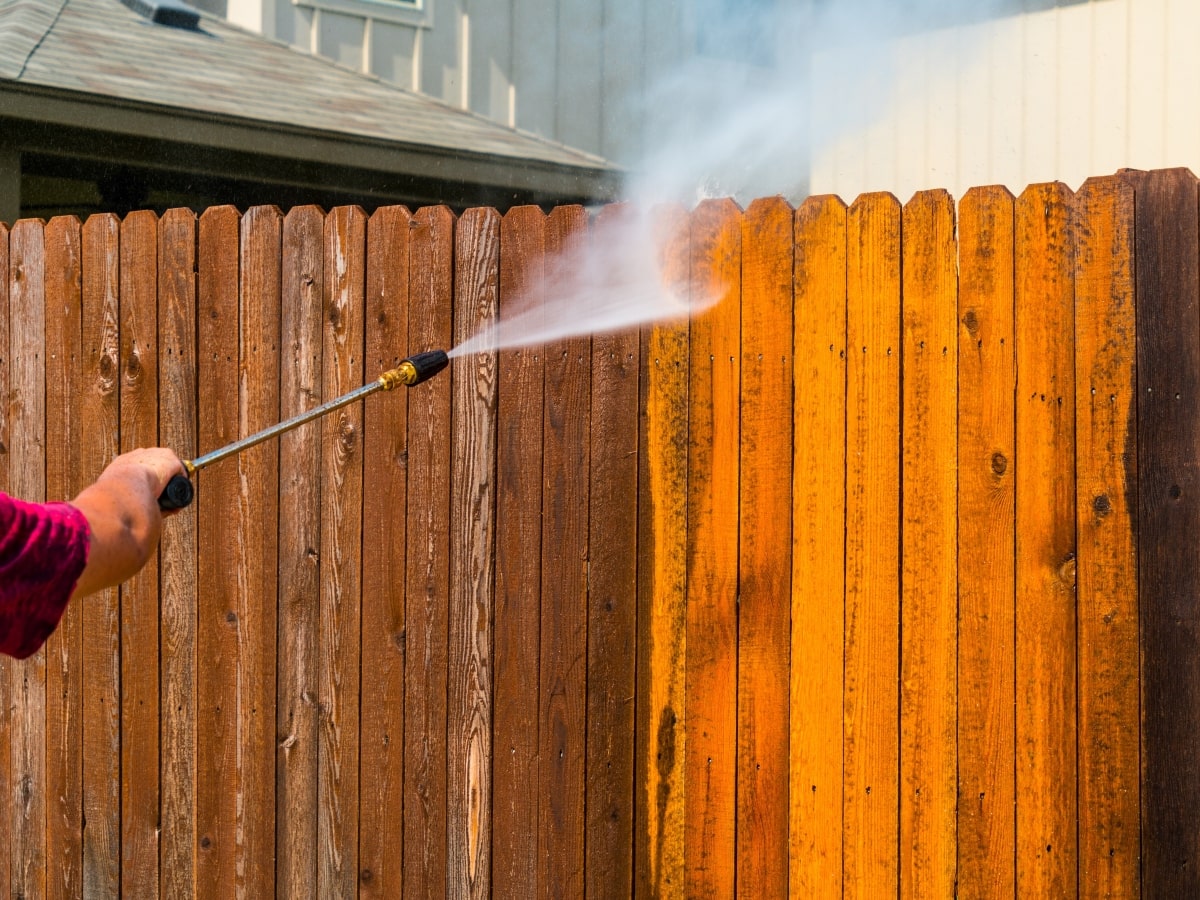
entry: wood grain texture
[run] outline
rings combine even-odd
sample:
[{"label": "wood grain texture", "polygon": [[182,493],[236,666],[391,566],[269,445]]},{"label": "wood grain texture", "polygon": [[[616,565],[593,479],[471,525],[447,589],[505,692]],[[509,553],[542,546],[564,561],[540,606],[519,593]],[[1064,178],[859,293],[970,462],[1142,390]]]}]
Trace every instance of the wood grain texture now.
[{"label": "wood grain texture", "polygon": [[903,395],[901,612],[900,811],[900,897],[951,896],[956,864],[956,574],[956,429],[957,311],[953,204],[947,192],[920,192],[904,206],[902,251]]},{"label": "wood grain texture", "polygon": [[847,207],[839,198],[827,196],[807,199],[795,212],[793,232],[795,250],[793,368],[794,399],[792,469],[791,651],[789,709],[789,887],[792,893],[815,898],[842,896],[844,812],[843,788],[845,613],[846,419]]},{"label": "wood grain texture", "polygon": [[[461,898],[488,898],[491,894],[491,778],[493,703],[492,633],[494,608],[497,361],[495,350],[461,358],[452,371],[452,437],[454,449],[451,475],[448,692],[447,856],[449,896]],[[460,343],[497,320],[499,286],[500,215],[493,210],[479,209],[465,212],[456,229],[453,345]]]},{"label": "wood grain texture", "polygon": [[1138,612],[1136,523],[1138,482],[1136,438],[1137,362],[1134,275],[1134,198],[1132,186],[1116,178],[1089,179],[1076,195],[1075,314],[1077,531],[1079,895],[1092,898],[1140,896],[1140,809]]},{"label": "wood grain texture", "polygon": [[[81,854],[82,814],[82,604],[70,603],[57,628],[46,642],[46,721],[45,726],[47,806],[46,831],[46,897],[71,898],[82,895]],[[85,485],[80,479],[81,401],[84,376],[82,362],[82,254],[80,221],[73,217],[55,217],[45,228],[46,353],[47,377],[46,388],[46,496],[53,501],[73,498]]]},{"label": "wood grain texture", "polygon": [[[83,666],[87,674],[83,687],[82,885],[85,897],[117,897],[120,889],[120,623],[119,590],[110,588],[91,596],[83,606]],[[83,226],[82,333],[86,386],[81,399],[81,479],[91,482],[119,451],[119,392],[120,372],[119,309],[120,223],[114,215],[91,216]]]},{"label": "wood grain texture", "polygon": [[1011,896],[1015,889],[1015,662],[1013,638],[1015,623],[1015,495],[1014,220],[1014,198],[1005,188],[976,188],[966,194],[959,206],[960,288],[958,303],[959,391],[958,428],[959,486],[958,515],[959,592],[958,699],[959,794],[958,803],[958,883],[963,897]]},{"label": "wood grain texture", "polygon": [[[686,734],[686,656],[688,517],[689,328],[686,322],[657,325],[643,331],[641,387],[643,427],[639,452],[638,549],[638,641],[637,732],[641,737],[635,759],[635,895],[682,897],[686,890],[685,792]],[[660,211],[655,233],[664,285],[687,285],[691,255],[686,214],[676,207]]]},{"label": "wood grain texture", "polygon": [[[162,780],[161,893],[167,897],[189,896],[195,892],[194,867],[197,839],[195,828],[196,710],[197,534],[197,521],[194,506],[165,521],[160,545],[162,746],[161,775]],[[197,346],[197,216],[189,210],[178,209],[165,212],[159,222],[159,441],[185,459],[195,455],[198,435]]]},{"label": "wood grain texture", "polygon": [[847,213],[846,414],[846,548],[843,775],[843,894],[867,899],[898,894],[899,887],[899,763],[900,585],[901,393],[901,207],[890,194],[868,194],[858,198]]},{"label": "wood grain texture", "polygon": [[[237,704],[237,799],[236,894],[245,897],[269,897],[275,893],[274,847],[275,843],[275,769],[274,750],[277,625],[278,510],[279,454],[277,441],[268,441],[237,455],[239,556],[237,562],[236,631],[238,646],[236,666]],[[261,206],[248,208],[241,220],[238,373],[238,438],[248,436],[279,422],[280,323],[282,215],[276,207]]]},{"label": "wood grain texture", "polygon": [[[9,227],[0,222],[0,490],[11,492],[10,474],[11,414],[8,401],[12,384],[10,370],[11,358],[9,308]],[[11,769],[11,747],[8,739],[0,739],[0,821],[5,827],[4,835],[0,839],[0,889],[8,890],[11,883],[11,844],[8,827],[13,820]],[[10,669],[16,664],[6,657],[0,656],[0,727],[6,736],[11,728]]]},{"label": "wood grain texture", "polygon": [[1200,768],[1194,761],[1200,735],[1200,620],[1195,603],[1200,582],[1200,559],[1193,536],[1200,532],[1200,403],[1200,262],[1197,250],[1200,240],[1196,178],[1186,169],[1125,174],[1135,191],[1135,263],[1137,351],[1138,583],[1142,675],[1141,808],[1142,895],[1147,897],[1200,895],[1200,832],[1195,811],[1200,808]]},{"label": "wood grain texture", "polygon": [[[196,710],[196,892],[202,896],[212,896],[235,883],[239,850],[238,769],[238,609],[244,533],[240,524],[240,486],[237,460],[225,460],[202,471],[197,480],[198,600]],[[239,212],[230,206],[207,209],[199,219],[198,320],[199,453],[208,453],[239,439]]]},{"label": "wood grain texture", "polygon": [[[405,719],[404,890],[405,896],[438,896],[447,889],[447,688],[451,438],[451,378],[435,378],[410,394],[408,410],[408,565],[406,610],[407,658]],[[423,350],[448,347],[452,341],[454,216],[445,206],[418,210],[410,238],[409,346]]]},{"label": "wood grain texture", "polygon": [[1074,417],[1074,241],[1071,193],[1062,185],[1033,185],[1021,195],[1016,204],[1016,448],[1018,471],[1016,490],[1016,798],[1017,893],[1023,896],[1068,896],[1077,891],[1076,772],[1075,450]]},{"label": "wood grain texture", "polygon": [[738,660],[737,896],[751,898],[788,896],[790,645],[791,640],[793,369],[793,208],[780,198],[753,201],[743,216],[741,375],[740,410]]},{"label": "wood grain texture", "polygon": [[706,298],[719,298],[715,304],[692,321],[687,391],[687,634],[703,637],[689,646],[685,673],[688,709],[686,752],[684,762],[684,810],[685,894],[697,897],[733,896],[736,869],[737,707],[737,633],[739,384],[741,367],[740,274],[742,259],[741,212],[732,201],[705,201],[690,215],[689,286],[694,304],[701,306]]},{"label": "wood grain texture", "polygon": [[[318,658],[318,776],[317,893],[323,897],[351,898],[357,895],[358,869],[361,565],[363,489],[362,408],[357,402],[327,415],[321,421],[320,636]],[[366,216],[359,207],[338,207],[326,215],[324,232],[323,347],[322,394],[327,399],[338,398],[364,382]]]},{"label": "wood grain texture", "polygon": [[[543,468],[539,723],[538,897],[578,897],[584,893],[584,776],[586,732],[587,583],[590,441],[591,343],[588,334],[547,343],[545,350],[543,433]],[[554,209],[546,221],[547,272],[557,270],[587,236],[587,216],[582,207],[568,206]],[[549,277],[546,286],[547,303],[564,303],[561,285]]]},{"label": "wood grain texture", "polygon": [[[633,782],[636,679],[637,569],[637,522],[636,515],[638,471],[640,336],[635,329],[592,335],[591,467],[588,557],[588,658],[585,865],[585,896],[591,899],[630,895],[633,889]],[[597,215],[596,228],[621,228],[620,221],[636,213],[626,207],[608,206]]]},{"label": "wood grain texture", "polygon": [[[121,892],[125,895],[151,898],[158,897],[161,781],[159,767],[160,736],[159,669],[159,565],[154,555],[139,573],[121,586],[121,711],[120,734],[121,762]],[[158,444],[157,219],[153,212],[131,212],[120,225],[120,451]]]},{"label": "wood grain texture", "polygon": [[[318,670],[321,508],[321,422],[312,422],[280,437],[279,541],[275,779],[276,827],[276,893],[281,896],[304,895],[316,884],[318,777]],[[324,401],[323,368],[324,213],[317,207],[305,206],[290,210],[282,223],[282,258],[280,418],[290,418]]]},{"label": "wood grain texture", "polygon": [[[396,390],[368,397],[364,404],[364,467],[363,554],[362,665],[360,747],[361,797],[359,833],[360,897],[400,898],[402,885],[401,854],[404,816],[405,608],[408,390]],[[396,367],[408,347],[409,241],[411,214],[402,207],[385,207],[371,216],[367,229],[366,310],[366,377]]]},{"label": "wood grain texture", "polygon": [[[41,220],[20,220],[11,229],[8,273],[10,313],[9,328],[10,386],[9,405],[9,486],[14,496],[36,503],[45,500],[46,428],[45,237]],[[8,824],[11,860],[10,892],[14,896],[44,896],[47,878],[46,829],[48,799],[46,791],[46,651],[44,647],[25,660],[9,662],[9,725],[5,738],[9,742],[12,816]]]},{"label": "wood grain texture", "polygon": [[[539,651],[542,475],[543,357],[540,345],[500,351],[497,423],[496,569],[495,573],[493,775],[492,832],[492,881],[519,896],[536,897],[537,803],[530,786],[538,784],[538,655]],[[539,208],[527,206],[510,209],[501,222],[499,309],[501,317],[515,309],[543,303],[543,267],[545,248],[545,217]]]}]

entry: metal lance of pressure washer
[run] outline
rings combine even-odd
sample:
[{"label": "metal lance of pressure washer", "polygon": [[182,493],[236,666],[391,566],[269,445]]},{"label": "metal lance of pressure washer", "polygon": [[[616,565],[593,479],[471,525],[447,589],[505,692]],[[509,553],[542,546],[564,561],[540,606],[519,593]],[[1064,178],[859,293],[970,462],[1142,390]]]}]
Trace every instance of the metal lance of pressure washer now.
[{"label": "metal lance of pressure washer", "polygon": [[450,359],[444,350],[432,350],[410,356],[393,369],[385,372],[376,380],[285,421],[192,460],[182,461],[188,475],[174,475],[158,499],[159,506],[163,511],[183,508],[191,504],[194,495],[194,487],[190,479],[192,474],[209,465],[279,435],[380,390],[389,391],[400,385],[411,387],[429,379],[447,367]]}]

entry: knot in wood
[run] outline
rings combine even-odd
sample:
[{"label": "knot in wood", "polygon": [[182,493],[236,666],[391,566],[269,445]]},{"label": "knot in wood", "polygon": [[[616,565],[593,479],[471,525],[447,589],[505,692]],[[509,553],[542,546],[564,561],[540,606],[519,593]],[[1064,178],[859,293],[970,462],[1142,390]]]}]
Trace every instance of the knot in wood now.
[{"label": "knot in wood", "polygon": [[1006,456],[1000,452],[994,452],[991,458],[991,469],[994,475],[1001,476],[1005,474],[1008,462]]},{"label": "knot in wood", "polygon": [[1076,571],[1077,567],[1075,553],[1068,553],[1066,557],[1059,567],[1057,575],[1060,582],[1066,587],[1070,589],[1074,589],[1076,585]]},{"label": "knot in wood", "polygon": [[979,327],[979,321],[976,313],[973,309],[969,309],[966,313],[963,319],[963,323],[967,329],[972,338],[976,338]]},{"label": "knot in wood", "polygon": [[1093,504],[1093,509],[1098,516],[1106,516],[1111,510],[1111,502],[1105,493],[1095,497]]},{"label": "knot in wood", "polygon": [[135,347],[131,351],[127,360],[125,371],[126,380],[130,382],[135,382],[140,379],[142,372],[142,366],[139,353]]},{"label": "knot in wood", "polygon": [[338,441],[340,446],[345,453],[349,453],[353,451],[356,441],[357,430],[355,424],[351,421],[343,418],[338,428]]}]

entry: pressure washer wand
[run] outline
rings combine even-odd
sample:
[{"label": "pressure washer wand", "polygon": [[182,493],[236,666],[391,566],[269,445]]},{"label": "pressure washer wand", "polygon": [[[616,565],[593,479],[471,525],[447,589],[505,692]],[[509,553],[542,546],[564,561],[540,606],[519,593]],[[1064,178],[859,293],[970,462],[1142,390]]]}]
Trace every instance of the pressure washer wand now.
[{"label": "pressure washer wand", "polygon": [[413,355],[405,359],[396,368],[383,373],[379,378],[350,392],[273,426],[191,460],[183,460],[187,475],[174,475],[158,499],[159,506],[163,511],[183,508],[191,504],[195,491],[189,476],[205,467],[279,435],[380,390],[389,391],[400,385],[413,386],[427,380],[446,368],[450,359],[445,351],[433,350]]}]

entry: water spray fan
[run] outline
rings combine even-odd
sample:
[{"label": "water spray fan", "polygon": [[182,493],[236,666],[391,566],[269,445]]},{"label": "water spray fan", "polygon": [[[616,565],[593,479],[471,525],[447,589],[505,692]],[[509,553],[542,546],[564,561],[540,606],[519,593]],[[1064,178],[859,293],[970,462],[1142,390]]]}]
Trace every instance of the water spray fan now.
[{"label": "water spray fan", "polygon": [[191,475],[203,468],[320,417],[327,413],[381,390],[389,391],[401,385],[412,387],[429,379],[447,367],[450,359],[444,350],[431,350],[408,357],[395,368],[383,373],[376,380],[287,420],[194,459],[182,461],[188,475],[180,474],[173,477],[157,500],[161,509],[172,510],[187,507],[193,501],[194,493]]}]

